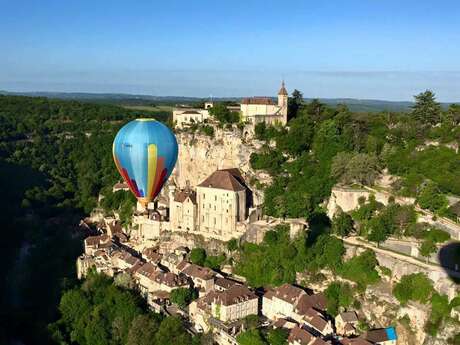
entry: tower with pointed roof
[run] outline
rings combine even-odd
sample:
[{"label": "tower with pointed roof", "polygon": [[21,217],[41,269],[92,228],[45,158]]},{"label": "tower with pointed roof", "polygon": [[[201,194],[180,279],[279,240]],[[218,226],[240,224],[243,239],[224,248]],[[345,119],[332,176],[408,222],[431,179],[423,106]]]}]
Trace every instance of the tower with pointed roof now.
[{"label": "tower with pointed roof", "polygon": [[288,93],[285,87],[285,84],[283,79],[281,86],[281,87],[278,93],[278,105],[280,108],[280,113],[283,117],[284,123],[287,123],[288,100]]}]

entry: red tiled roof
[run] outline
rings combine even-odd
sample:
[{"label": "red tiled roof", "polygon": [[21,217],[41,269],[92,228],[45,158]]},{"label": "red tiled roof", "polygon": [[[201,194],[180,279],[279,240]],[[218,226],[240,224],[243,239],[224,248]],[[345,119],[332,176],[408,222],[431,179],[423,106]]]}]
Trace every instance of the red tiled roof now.
[{"label": "red tiled roof", "polygon": [[326,345],[329,343],[327,343],[323,340],[320,338],[316,338],[312,344],[310,345]]},{"label": "red tiled roof", "polygon": [[249,98],[243,98],[241,102],[243,104],[248,104],[267,105],[273,105],[275,104],[273,100],[271,98],[267,97],[251,97]]},{"label": "red tiled roof", "polygon": [[103,235],[91,236],[87,237],[84,241],[86,246],[96,246],[102,243],[108,242],[110,239],[108,235],[106,234],[101,234]]},{"label": "red tiled roof", "polygon": [[217,277],[215,280],[215,285],[216,285],[223,288],[224,289],[228,289],[233,286],[237,285],[241,285],[237,282],[226,278]]},{"label": "red tiled roof", "polygon": [[152,263],[144,263],[137,271],[137,273],[149,278],[152,278],[157,269]]},{"label": "red tiled roof", "polygon": [[238,169],[226,169],[222,170],[217,170],[201,183],[197,186],[204,187],[221,189],[233,191],[244,191],[245,187],[238,181],[242,180],[241,174],[240,174]]},{"label": "red tiled roof", "polygon": [[286,283],[275,289],[274,292],[275,296],[280,299],[284,300],[284,301],[292,304],[296,304],[299,299],[302,295],[306,295],[305,291],[299,288],[292,285]]},{"label": "red tiled roof", "polygon": [[185,268],[182,272],[183,273],[188,276],[193,277],[199,278],[204,280],[208,280],[213,278],[215,276],[215,272],[210,269],[206,267],[199,266],[194,264],[191,264]]},{"label": "red tiled roof", "polygon": [[348,323],[351,322],[357,322],[358,320],[358,318],[356,312],[352,311],[348,311],[350,312],[344,312],[339,315],[342,319],[343,321]]},{"label": "red tiled roof", "polygon": [[256,299],[258,298],[253,292],[246,287],[241,285],[235,285],[227,290],[222,292],[218,292],[216,297],[217,301],[226,306],[233,305],[245,301]]},{"label": "red tiled roof", "polygon": [[178,265],[177,263],[176,269],[180,272],[184,270],[188,265],[189,265],[191,264],[184,260],[182,260]]},{"label": "red tiled roof", "polygon": [[320,310],[325,310],[327,306],[327,300],[324,294],[320,293],[318,294],[308,295],[306,294],[301,296],[298,303],[296,307],[296,312],[300,314],[304,314],[309,308],[314,308]]},{"label": "red tiled roof", "polygon": [[185,189],[177,192],[174,197],[174,201],[183,203],[189,197],[193,204],[196,204],[196,194],[194,191],[187,189]]},{"label": "red tiled roof", "polygon": [[289,343],[296,341],[303,345],[308,345],[315,338],[312,334],[305,330],[300,328],[301,327],[294,327],[291,331],[288,338]]}]

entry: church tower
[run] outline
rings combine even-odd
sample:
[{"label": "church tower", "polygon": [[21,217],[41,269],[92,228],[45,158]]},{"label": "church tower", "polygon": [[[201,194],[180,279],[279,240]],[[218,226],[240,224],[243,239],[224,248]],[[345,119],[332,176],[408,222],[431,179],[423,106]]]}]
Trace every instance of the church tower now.
[{"label": "church tower", "polygon": [[287,124],[288,101],[288,93],[285,87],[285,84],[283,79],[281,87],[278,93],[278,105],[281,109],[280,110],[280,114],[282,114],[283,118],[283,124]]}]

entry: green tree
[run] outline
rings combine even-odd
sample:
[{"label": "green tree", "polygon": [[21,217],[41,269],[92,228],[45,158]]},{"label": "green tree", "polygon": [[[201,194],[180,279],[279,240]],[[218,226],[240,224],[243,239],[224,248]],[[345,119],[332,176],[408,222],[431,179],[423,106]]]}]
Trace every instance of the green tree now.
[{"label": "green tree", "polygon": [[190,253],[190,261],[195,264],[202,266],[204,265],[206,258],[206,251],[202,248],[193,248]]},{"label": "green tree", "polygon": [[227,249],[232,252],[233,251],[237,250],[238,248],[238,240],[234,238],[233,238],[227,242]]},{"label": "green tree", "polygon": [[429,240],[424,240],[426,241],[423,241],[420,247],[420,254],[428,259],[431,255],[437,251],[437,247],[435,243],[433,241]]},{"label": "green tree", "polygon": [[181,308],[185,308],[191,301],[197,298],[197,296],[196,292],[188,288],[178,288],[171,291],[170,298],[171,302],[176,304],[180,306]]},{"label": "green tree", "polygon": [[267,345],[267,344],[259,330],[255,329],[252,329],[245,332],[239,334],[236,339],[239,345]]},{"label": "green tree", "polygon": [[288,100],[288,118],[289,120],[296,117],[299,109],[301,106],[303,102],[303,93],[296,89],[295,88]]},{"label": "green tree", "polygon": [[343,238],[347,236],[353,231],[354,227],[354,223],[352,217],[347,213],[343,212],[339,212],[334,216],[332,224],[332,232]]},{"label": "green tree", "polygon": [[334,316],[338,315],[340,308],[348,308],[353,302],[353,292],[352,288],[349,284],[345,283],[336,282],[332,282],[324,292],[327,299],[327,313]]},{"label": "green tree", "polygon": [[166,344],[185,345],[189,345],[192,343],[192,339],[190,335],[186,331],[181,319],[177,317],[169,316],[162,321],[157,333],[155,335],[155,344]]},{"label": "green tree", "polygon": [[356,182],[365,185],[372,185],[380,172],[381,166],[379,160],[375,155],[363,153],[355,153],[339,152],[334,158],[332,162],[331,171],[332,176],[342,183],[350,184]]},{"label": "green tree", "polygon": [[399,300],[402,305],[406,304],[410,300],[418,301],[422,303],[427,303],[433,291],[432,282],[427,276],[422,273],[412,274],[403,276],[400,281],[393,289],[393,293],[395,297]]},{"label": "green tree", "polygon": [[359,288],[363,290],[369,285],[378,282],[380,278],[375,268],[378,264],[375,253],[371,250],[368,249],[361,254],[352,258],[344,263],[338,272],[345,278],[356,282]]},{"label": "green tree", "polygon": [[233,123],[235,123],[239,121],[239,114],[235,112],[231,112],[225,103],[218,103],[213,106],[213,107],[209,109],[209,113],[215,118],[222,124]]},{"label": "green tree", "polygon": [[417,202],[421,208],[428,209],[433,212],[437,212],[444,208],[446,208],[448,204],[447,198],[442,194],[436,184],[432,182],[428,182],[421,190],[416,199]]},{"label": "green tree", "polygon": [[134,318],[131,324],[128,335],[126,345],[151,345],[157,331],[158,331],[160,323],[158,319],[153,318],[148,315],[139,315]]},{"label": "green tree", "polygon": [[440,122],[441,114],[442,110],[440,104],[436,100],[435,95],[431,90],[427,90],[415,96],[415,103],[412,109],[412,116],[421,123],[430,125],[434,125]]},{"label": "green tree", "polygon": [[272,345],[287,345],[287,339],[289,334],[287,330],[282,328],[278,328],[276,329],[272,329],[268,331],[267,338],[269,344]]}]

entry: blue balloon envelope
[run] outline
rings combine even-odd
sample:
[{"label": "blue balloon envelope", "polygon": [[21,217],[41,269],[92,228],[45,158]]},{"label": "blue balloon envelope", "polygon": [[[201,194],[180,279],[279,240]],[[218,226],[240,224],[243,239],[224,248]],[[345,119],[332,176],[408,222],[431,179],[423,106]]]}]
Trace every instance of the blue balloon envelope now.
[{"label": "blue balloon envelope", "polygon": [[145,205],[156,198],[171,173],[177,160],[178,148],[176,138],[169,128],[163,124],[153,119],[137,119],[128,123],[119,130],[114,140],[113,147],[113,155],[115,163],[119,172],[128,185],[131,191],[140,202]]}]

